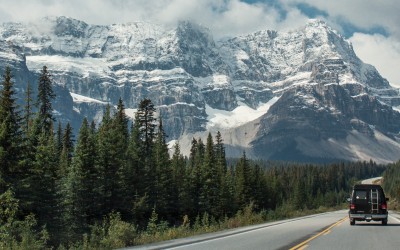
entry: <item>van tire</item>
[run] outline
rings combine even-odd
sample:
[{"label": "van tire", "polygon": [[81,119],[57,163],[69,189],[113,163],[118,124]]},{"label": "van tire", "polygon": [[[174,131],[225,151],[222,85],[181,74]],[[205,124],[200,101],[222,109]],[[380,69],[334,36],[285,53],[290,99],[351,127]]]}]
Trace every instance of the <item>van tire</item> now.
[{"label": "van tire", "polygon": [[387,219],[383,219],[382,221],[382,225],[387,225]]},{"label": "van tire", "polygon": [[[350,225],[355,225],[355,220],[354,219],[350,219]],[[383,222],[382,221],[382,223],[383,223]]]}]

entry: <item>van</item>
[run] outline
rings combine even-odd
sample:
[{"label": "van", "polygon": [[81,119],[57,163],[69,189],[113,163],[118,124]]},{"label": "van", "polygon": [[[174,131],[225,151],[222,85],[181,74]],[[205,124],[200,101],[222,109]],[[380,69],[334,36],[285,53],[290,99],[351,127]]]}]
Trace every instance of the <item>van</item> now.
[{"label": "van", "polygon": [[389,199],[385,197],[384,191],[380,185],[362,184],[358,184],[353,187],[351,198],[349,198],[350,204],[349,215],[350,225],[355,225],[355,221],[381,221],[383,225],[387,225],[388,218],[387,203]]}]

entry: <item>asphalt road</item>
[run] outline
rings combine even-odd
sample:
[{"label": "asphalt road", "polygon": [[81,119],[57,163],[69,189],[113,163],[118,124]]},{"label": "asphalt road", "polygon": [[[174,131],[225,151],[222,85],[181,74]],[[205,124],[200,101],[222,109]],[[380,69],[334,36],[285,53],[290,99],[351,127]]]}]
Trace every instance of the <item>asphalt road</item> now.
[{"label": "asphalt road", "polygon": [[347,210],[340,211],[280,221],[232,230],[158,243],[150,245],[146,245],[127,249],[188,249],[192,250],[201,249],[268,249],[371,249],[400,249],[400,215],[392,213],[390,213],[388,225],[384,226],[377,222],[357,222],[355,226],[350,226],[347,217]]}]

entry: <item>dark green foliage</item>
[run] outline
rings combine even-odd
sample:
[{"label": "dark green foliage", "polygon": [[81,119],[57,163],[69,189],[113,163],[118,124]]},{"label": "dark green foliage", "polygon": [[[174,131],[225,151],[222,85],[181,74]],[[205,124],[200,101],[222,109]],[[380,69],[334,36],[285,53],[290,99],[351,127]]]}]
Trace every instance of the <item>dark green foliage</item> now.
[{"label": "dark green foliage", "polygon": [[400,161],[389,165],[383,176],[383,187],[386,193],[393,199],[400,200]]},{"label": "dark green foliage", "polygon": [[63,144],[62,146],[63,142],[63,134],[61,122],[58,122],[58,125],[56,135],[57,150],[60,155],[62,150]]},{"label": "dark green foliage", "polygon": [[114,208],[118,211],[122,212],[122,215],[126,216],[130,211],[130,207],[127,207],[126,200],[130,199],[128,198],[126,192],[128,184],[127,181],[130,181],[125,178],[127,163],[127,155],[129,139],[128,123],[128,119],[125,113],[124,105],[120,97],[117,107],[117,111],[114,115],[112,119],[111,126],[111,148],[109,150],[111,154],[113,172],[116,184],[114,188],[115,188],[115,193],[113,197]]},{"label": "dark green foliage", "polygon": [[35,231],[35,227],[37,226],[37,222],[33,215],[29,215],[22,221],[18,220],[17,216],[19,204],[18,200],[14,196],[13,192],[9,190],[4,193],[0,193],[0,249],[46,249],[46,243],[48,240],[48,232],[44,229],[40,232]]},{"label": "dark green foliage", "polygon": [[52,88],[52,82],[50,74],[44,65],[39,78],[38,85],[38,94],[37,98],[38,114],[39,128],[44,131],[49,132],[51,127],[54,120],[52,113],[53,110],[51,101],[55,98],[55,95]]},{"label": "dark green foliage", "polygon": [[46,224],[49,231],[57,233],[59,224],[58,202],[56,186],[57,182],[58,163],[59,159],[57,152],[56,141],[51,127],[51,132],[48,134],[44,132],[39,135],[38,144],[35,151],[34,160],[28,173],[27,178],[24,182],[27,186],[25,201],[27,210],[34,213],[37,217],[41,225]]},{"label": "dark green foliage", "polygon": [[15,182],[16,175],[19,170],[18,165],[21,148],[20,144],[21,140],[20,118],[17,109],[14,96],[13,84],[11,80],[11,69],[7,67],[3,76],[2,87],[0,94],[0,193],[5,192],[8,188],[12,187]]},{"label": "dark green foliage", "polygon": [[[174,193],[175,190],[173,180],[173,174],[168,150],[168,146],[166,143],[166,136],[162,125],[162,121],[160,120],[155,140],[153,152],[153,158],[155,169],[155,180],[153,190],[154,188],[154,197],[150,197],[150,201],[154,198],[154,204],[149,204],[155,206],[161,218],[169,218],[178,216],[178,210],[175,206]],[[151,195],[152,193],[148,194]]]},{"label": "dark green foliage", "polygon": [[136,219],[143,222],[143,216],[145,208],[147,204],[146,187],[143,178],[145,175],[145,170],[142,163],[143,158],[141,154],[142,142],[140,136],[139,123],[136,122],[131,129],[131,133],[129,139],[127,152],[126,159],[126,167],[124,168],[123,179],[124,184],[122,192],[125,194],[125,199],[124,203],[127,210],[131,211],[135,204],[139,208],[135,209]]},{"label": "dark green foliage", "polygon": [[179,143],[176,142],[173,148],[174,152],[171,160],[171,164],[173,173],[173,178],[172,182],[174,183],[174,187],[173,198],[178,214],[183,215],[187,215],[192,213],[193,207],[193,200],[191,196],[192,183],[191,182],[191,168],[186,166],[186,162],[184,157],[182,156]]},{"label": "dark green foliage", "polygon": [[237,165],[235,171],[235,175],[236,185],[235,191],[236,197],[236,201],[239,207],[243,207],[247,205],[252,199],[253,201],[251,186],[251,172],[249,160],[247,158],[245,152],[244,152]]},{"label": "dark green foliage", "polygon": [[[150,158],[152,154],[152,149],[154,141],[155,136],[156,120],[154,116],[155,114],[155,109],[153,103],[148,99],[143,99],[139,105],[138,112],[137,110],[136,116],[135,123],[138,123],[139,133],[140,138],[143,142],[143,153],[145,157]],[[150,160],[149,158],[145,160]]]},{"label": "dark green foliage", "polygon": [[155,109],[153,103],[148,99],[143,99],[139,105],[139,107],[135,117],[135,126],[138,130],[137,134],[139,139],[140,143],[138,143],[140,154],[140,161],[142,165],[144,174],[142,181],[144,182],[144,191],[148,196],[148,201],[151,207],[156,203],[156,191],[153,187],[155,186],[156,176],[156,167],[154,162],[153,153],[155,138],[156,121],[155,117]]},{"label": "dark green foliage", "polygon": [[121,197],[120,187],[121,181],[120,174],[122,161],[125,156],[123,149],[120,148],[120,145],[116,144],[121,137],[117,133],[113,119],[111,117],[110,110],[110,106],[108,105],[103,116],[103,120],[99,128],[97,135],[97,149],[98,155],[96,164],[99,172],[98,181],[99,194],[101,205],[101,214],[105,215],[110,213],[118,207]]},{"label": "dark green foliage", "polygon": [[60,160],[58,173],[58,177],[61,178],[66,175],[67,171],[71,164],[72,157],[74,148],[73,141],[72,127],[71,127],[69,123],[68,122],[65,128],[63,133],[61,130],[61,126],[60,125],[57,134],[57,149],[58,153],[60,156]]},{"label": "dark green foliage", "polygon": [[79,239],[84,232],[89,228],[90,223],[95,221],[96,218],[101,218],[99,205],[99,194],[97,188],[97,178],[99,175],[95,167],[96,157],[96,150],[95,139],[86,119],[85,118],[80,129],[77,143],[70,168],[66,169],[66,173],[62,176],[61,186],[63,214],[63,222],[64,234],[68,240],[74,241]]},{"label": "dark green foliage", "polygon": [[107,216],[104,216],[102,223],[96,224],[91,228],[89,236],[85,235],[82,246],[76,248],[79,249],[118,249],[124,247],[129,246],[134,244],[137,233],[137,228],[133,225],[127,222],[122,221],[120,213],[112,213]]},{"label": "dark green foliage", "polygon": [[25,95],[25,102],[23,120],[23,126],[22,126],[25,133],[25,134],[29,134],[30,129],[32,125],[32,121],[34,116],[33,109],[32,104],[33,106],[32,91],[32,90],[29,82],[28,82]]},{"label": "dark green foliage", "polygon": [[206,212],[210,213],[214,215],[219,215],[219,209],[218,205],[220,202],[219,196],[220,194],[221,178],[221,174],[215,161],[214,143],[212,138],[211,133],[209,133],[205,150],[203,162],[201,170],[202,174],[201,176],[202,182],[202,186],[200,189],[199,206],[200,204],[200,212]]}]

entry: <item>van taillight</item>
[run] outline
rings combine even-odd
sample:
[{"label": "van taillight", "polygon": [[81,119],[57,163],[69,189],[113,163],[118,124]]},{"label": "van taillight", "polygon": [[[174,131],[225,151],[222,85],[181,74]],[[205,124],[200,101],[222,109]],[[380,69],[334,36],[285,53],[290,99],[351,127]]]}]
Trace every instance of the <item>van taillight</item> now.
[{"label": "van taillight", "polygon": [[387,210],[387,204],[385,203],[382,204],[382,209]]},{"label": "van taillight", "polygon": [[355,209],[355,204],[350,204],[350,209]]}]

